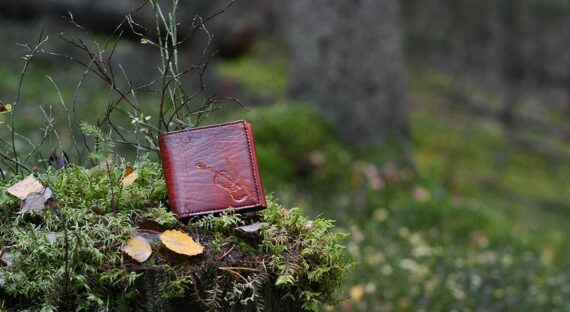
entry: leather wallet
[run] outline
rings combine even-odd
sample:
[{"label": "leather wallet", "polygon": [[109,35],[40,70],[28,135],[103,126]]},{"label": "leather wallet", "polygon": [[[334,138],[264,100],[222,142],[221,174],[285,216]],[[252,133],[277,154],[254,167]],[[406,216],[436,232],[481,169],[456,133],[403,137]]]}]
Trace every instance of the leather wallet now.
[{"label": "leather wallet", "polygon": [[164,133],[159,136],[159,144],[171,210],[180,217],[186,217],[221,212],[231,207],[240,212],[254,211],[267,207],[258,167],[252,125],[244,121],[236,121],[227,123],[185,130]]}]

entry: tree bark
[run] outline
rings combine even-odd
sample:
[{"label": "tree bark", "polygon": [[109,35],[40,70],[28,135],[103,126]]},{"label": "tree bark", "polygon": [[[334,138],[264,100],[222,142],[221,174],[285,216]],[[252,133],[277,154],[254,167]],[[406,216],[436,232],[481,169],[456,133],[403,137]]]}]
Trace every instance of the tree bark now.
[{"label": "tree bark", "polygon": [[404,96],[404,87],[399,0],[289,0],[290,22],[288,28],[288,37],[292,58],[290,70],[290,80],[289,93],[294,99],[307,100],[311,102],[331,120],[341,135],[358,146],[365,146],[371,143],[390,141],[394,139],[396,143],[404,143],[409,139],[408,116]]}]

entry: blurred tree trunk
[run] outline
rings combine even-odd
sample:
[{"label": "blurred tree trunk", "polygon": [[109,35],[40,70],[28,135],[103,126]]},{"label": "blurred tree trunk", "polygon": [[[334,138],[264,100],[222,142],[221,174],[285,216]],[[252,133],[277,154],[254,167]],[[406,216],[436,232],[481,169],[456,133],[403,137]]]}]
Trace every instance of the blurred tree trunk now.
[{"label": "blurred tree trunk", "polygon": [[332,121],[340,134],[349,141],[361,147],[374,143],[395,143],[399,145],[409,140],[407,110],[404,98],[404,87],[399,0],[290,0],[288,3],[290,16],[286,31],[292,56],[290,71],[289,95],[294,99],[310,101]]},{"label": "blurred tree trunk", "polygon": [[507,145],[499,152],[495,166],[495,173],[498,179],[508,164],[512,156],[512,147],[517,141],[517,125],[515,121],[515,117],[520,104],[521,94],[521,90],[525,74],[525,69],[524,62],[520,47],[520,15],[515,0],[504,0],[499,1],[500,23],[502,27],[503,36],[501,54],[502,65],[500,71],[505,88],[505,97],[500,119],[505,137],[507,143],[512,146]]},{"label": "blurred tree trunk", "polygon": [[[106,34],[112,34],[127,14],[133,9],[142,5],[133,1],[124,1],[120,2],[104,1],[86,1],[82,0],[72,1],[48,0],[34,1],[36,0],[20,0],[16,1],[6,0],[0,0],[0,17],[22,21],[27,21],[42,18],[49,18],[63,25],[73,26],[69,21],[71,14],[75,21],[90,31]],[[152,20],[150,16],[144,16],[136,15],[137,22],[146,25],[152,25]],[[128,31],[123,33],[123,37],[130,37],[138,39],[139,37]],[[127,30],[130,29],[126,24],[122,29]]]}]

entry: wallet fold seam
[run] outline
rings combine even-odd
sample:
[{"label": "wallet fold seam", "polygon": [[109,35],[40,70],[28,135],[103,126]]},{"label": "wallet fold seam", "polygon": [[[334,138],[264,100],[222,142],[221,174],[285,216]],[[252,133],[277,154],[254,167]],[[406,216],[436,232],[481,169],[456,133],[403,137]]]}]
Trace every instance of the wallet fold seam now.
[{"label": "wallet fold seam", "polygon": [[260,195],[259,184],[258,186],[257,177],[254,168],[255,164],[254,163],[252,152],[252,148],[251,141],[247,127],[247,125],[245,121],[243,121],[242,124],[244,133],[247,140],[248,145],[248,149],[250,164],[250,168],[252,173],[252,177],[254,182],[255,188],[257,205],[261,205]]},{"label": "wallet fold seam", "polygon": [[192,132],[214,128],[231,125],[236,124],[240,124],[240,123],[244,124],[247,123],[243,120],[238,120],[240,121],[236,121],[219,124],[194,128],[178,130],[177,131],[165,132],[161,133],[160,136],[168,136],[181,133],[188,132]]}]

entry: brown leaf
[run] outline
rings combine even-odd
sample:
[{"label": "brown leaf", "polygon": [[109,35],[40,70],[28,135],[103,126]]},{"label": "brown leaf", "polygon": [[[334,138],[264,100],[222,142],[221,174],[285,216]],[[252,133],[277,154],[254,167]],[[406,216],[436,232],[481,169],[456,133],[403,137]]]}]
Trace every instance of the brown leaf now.
[{"label": "brown leaf", "polygon": [[26,178],[7,189],[8,193],[19,198],[23,200],[30,194],[36,192],[43,192],[44,186],[35,178],[33,173]]},{"label": "brown leaf", "polygon": [[127,175],[121,180],[121,185],[122,183],[123,187],[127,187],[133,184],[133,183],[139,176],[138,171],[134,170],[134,171]]},{"label": "brown leaf", "polygon": [[91,208],[91,209],[95,214],[100,215],[105,215],[105,211],[102,209],[98,207],[94,206],[92,207]]},{"label": "brown leaf", "polygon": [[188,256],[192,256],[197,255],[203,253],[204,247],[198,243],[194,241],[194,239],[188,235],[179,231],[175,230],[167,230],[160,235],[160,238],[163,244],[169,249],[179,254],[183,254]]},{"label": "brown leaf", "polygon": [[143,230],[149,230],[158,232],[159,234],[168,228],[166,228],[166,227],[153,220],[150,220],[146,219],[139,222],[138,223],[138,229]]},{"label": "brown leaf", "polygon": [[125,171],[124,177],[126,177],[135,171],[134,170],[131,166],[126,166]]},{"label": "brown leaf", "polygon": [[149,243],[144,237],[138,235],[128,241],[124,247],[123,245],[122,251],[129,255],[132,258],[138,262],[141,263],[145,262],[151,255],[152,251],[151,247]]}]

